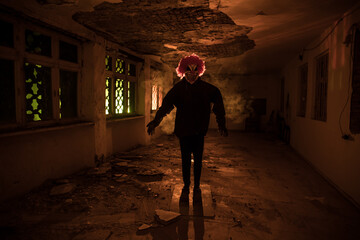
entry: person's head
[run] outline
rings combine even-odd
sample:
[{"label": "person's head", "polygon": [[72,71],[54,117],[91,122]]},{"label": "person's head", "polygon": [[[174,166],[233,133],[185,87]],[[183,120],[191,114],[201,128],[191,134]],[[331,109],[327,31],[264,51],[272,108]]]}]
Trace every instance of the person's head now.
[{"label": "person's head", "polygon": [[206,69],[205,68],[205,62],[199,58],[200,57],[193,53],[192,55],[183,57],[180,61],[177,68],[176,69],[177,75],[181,78],[185,77],[186,80],[191,84],[192,84],[197,80],[199,76],[202,76]]}]

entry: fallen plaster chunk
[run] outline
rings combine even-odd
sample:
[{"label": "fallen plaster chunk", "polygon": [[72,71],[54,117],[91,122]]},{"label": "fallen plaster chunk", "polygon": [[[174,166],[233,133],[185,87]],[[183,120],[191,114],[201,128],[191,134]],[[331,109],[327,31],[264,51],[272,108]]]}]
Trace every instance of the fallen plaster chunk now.
[{"label": "fallen plaster chunk", "polygon": [[70,183],[68,184],[64,184],[57,186],[53,187],[50,192],[50,194],[51,196],[64,194],[67,193],[68,193],[74,190],[75,186],[74,184]]},{"label": "fallen plaster chunk", "polygon": [[123,156],[118,156],[118,158],[120,158],[122,160],[136,160],[141,159],[144,157],[140,155],[121,155]]},{"label": "fallen plaster chunk", "polygon": [[90,170],[89,174],[100,175],[104,174],[108,171],[111,170],[111,167],[101,167],[97,168],[93,168],[92,170]]},{"label": "fallen plaster chunk", "polygon": [[165,225],[177,220],[179,218],[181,214],[179,213],[157,209],[156,211],[155,209],[155,217],[158,222]]},{"label": "fallen plaster chunk", "polygon": [[143,224],[137,229],[140,231],[146,230],[151,228],[151,226],[147,224]]},{"label": "fallen plaster chunk", "polygon": [[128,162],[120,162],[116,163],[117,166],[124,167],[128,166]]}]

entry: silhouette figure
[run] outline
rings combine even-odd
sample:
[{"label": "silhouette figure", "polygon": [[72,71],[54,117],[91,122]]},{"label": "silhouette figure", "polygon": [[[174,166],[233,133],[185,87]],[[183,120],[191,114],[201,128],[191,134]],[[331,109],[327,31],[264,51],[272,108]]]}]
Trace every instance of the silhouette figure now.
[{"label": "silhouette figure", "polygon": [[179,137],[182,161],[182,171],[184,186],[185,190],[189,188],[190,182],[191,154],[194,156],[194,189],[200,188],[200,181],[202,165],[202,160],[204,144],[204,137],[207,132],[210,118],[211,104],[213,103],[212,111],[215,113],[219,131],[222,136],[227,136],[228,134],[225,124],[225,111],[222,96],[218,88],[206,82],[201,80],[200,76],[205,72],[205,63],[196,54],[192,54],[181,59],[176,70],[178,75],[182,79],[168,92],[163,100],[162,105],[157,112],[154,120],[147,124],[147,131],[150,135],[154,133],[155,129],[166,115],[172,111],[176,107],[177,109],[175,123],[175,136]]}]

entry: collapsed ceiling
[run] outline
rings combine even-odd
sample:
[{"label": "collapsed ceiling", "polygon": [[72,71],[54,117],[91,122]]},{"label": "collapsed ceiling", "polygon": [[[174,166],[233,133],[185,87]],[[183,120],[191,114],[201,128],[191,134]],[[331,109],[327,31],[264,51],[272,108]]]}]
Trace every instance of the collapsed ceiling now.
[{"label": "collapsed ceiling", "polygon": [[80,12],[75,14],[73,18],[80,23],[97,32],[107,35],[116,41],[133,50],[144,54],[159,55],[163,61],[173,67],[175,67],[182,56],[196,53],[207,61],[210,61],[215,58],[220,58],[236,56],[243,54],[247,50],[254,48],[255,44],[253,40],[249,39],[247,35],[252,29],[251,27],[236,25],[230,17],[223,13],[209,8],[209,4],[198,4],[205,1],[198,1],[196,6],[192,5],[180,4],[183,2],[165,1],[156,1],[154,0],[146,1],[125,0],[120,3],[111,3],[105,2],[95,7],[93,12]]},{"label": "collapsed ceiling", "polygon": [[262,0],[107,0],[36,0],[43,6],[56,6],[60,8],[66,6],[71,6],[73,10],[72,18],[77,22],[98,33],[136,52],[159,56],[161,60],[175,68],[181,56],[196,53],[205,59],[208,71],[219,73],[242,74],[256,74],[278,72],[307,45],[323,31],[330,26],[359,0],[301,0],[274,0],[270,1]]}]

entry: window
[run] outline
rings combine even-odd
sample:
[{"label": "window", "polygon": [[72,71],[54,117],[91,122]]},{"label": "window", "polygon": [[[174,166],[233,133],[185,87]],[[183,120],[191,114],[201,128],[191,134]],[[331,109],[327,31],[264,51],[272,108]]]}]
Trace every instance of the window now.
[{"label": "window", "polygon": [[299,76],[298,99],[298,103],[297,116],[301,117],[305,117],[306,112],[307,92],[308,71],[308,65],[307,63],[303,65],[302,65],[299,70]]},{"label": "window", "polygon": [[355,134],[359,134],[360,132],[360,30],[358,27],[356,30],[353,51],[354,55],[353,56],[353,66],[352,87],[351,105],[350,109],[350,129],[351,133]]},{"label": "window", "polygon": [[32,31],[27,29],[25,31],[25,40],[26,50],[27,52],[41,55],[46,56],[51,56],[51,37],[40,33],[36,31]]},{"label": "window", "polygon": [[20,127],[30,127],[46,125],[66,120],[73,120],[78,118],[78,91],[80,71],[81,67],[78,60],[80,46],[80,42],[64,35],[20,20],[7,16],[2,16],[0,23],[3,33],[0,37],[0,68],[1,72],[0,105],[1,109],[0,118],[0,128],[3,130]]},{"label": "window", "polygon": [[51,88],[52,90],[51,81],[51,68],[40,65],[25,63],[25,85],[26,107],[26,121],[33,121],[48,120],[52,118],[52,107]]},{"label": "window", "polygon": [[60,71],[60,83],[59,94],[60,100],[59,104],[60,114],[60,119],[65,118],[73,118],[77,117],[77,85],[78,73],[73,71],[61,70]]},{"label": "window", "polygon": [[163,93],[162,87],[156,86],[158,85],[153,85],[152,88],[152,105],[151,110],[154,111],[158,110],[159,106],[160,108],[162,104],[162,91]]},{"label": "window", "polygon": [[129,60],[115,54],[110,56],[110,54],[105,57],[106,80],[105,78],[105,114],[109,117],[121,117],[136,114],[136,91],[137,85],[136,64]]},{"label": "window", "polygon": [[73,44],[68,43],[60,40],[59,43],[59,58],[62,60],[69,61],[75,63],[79,62],[78,61],[78,55],[77,46]]},{"label": "window", "polygon": [[322,121],[326,121],[327,115],[327,96],[328,74],[328,53],[325,53],[317,58],[316,61],[316,68],[315,89],[315,95],[314,102],[313,115],[313,119]]},{"label": "window", "polygon": [[16,122],[15,101],[15,96],[14,73],[14,61],[4,59],[0,59],[0,69],[1,73],[0,82],[0,123],[12,122]]},{"label": "window", "polygon": [[13,24],[8,22],[2,21],[0,18],[0,28],[2,32],[2,33],[0,36],[0,46],[11,47],[11,49],[14,45],[14,43],[13,38],[14,40],[13,31]]}]

